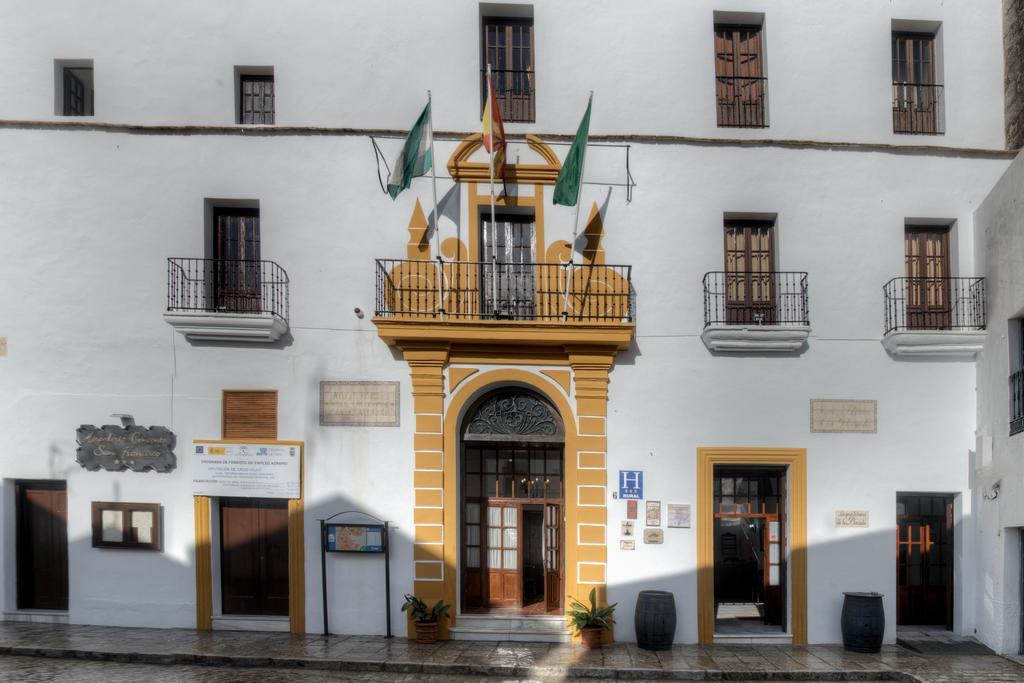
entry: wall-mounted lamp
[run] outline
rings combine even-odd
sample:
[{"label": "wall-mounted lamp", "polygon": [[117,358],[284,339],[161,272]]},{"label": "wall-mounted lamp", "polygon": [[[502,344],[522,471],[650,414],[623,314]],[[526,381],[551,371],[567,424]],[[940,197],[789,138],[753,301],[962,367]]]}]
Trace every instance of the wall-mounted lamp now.
[{"label": "wall-mounted lamp", "polygon": [[119,418],[121,422],[121,426],[126,428],[131,426],[135,426],[135,420],[132,414],[124,414],[116,413],[111,415],[111,417]]},{"label": "wall-mounted lamp", "polygon": [[989,492],[983,493],[983,498],[986,500],[996,500],[999,496],[1001,484],[1001,480],[997,480],[996,482],[991,485]]}]

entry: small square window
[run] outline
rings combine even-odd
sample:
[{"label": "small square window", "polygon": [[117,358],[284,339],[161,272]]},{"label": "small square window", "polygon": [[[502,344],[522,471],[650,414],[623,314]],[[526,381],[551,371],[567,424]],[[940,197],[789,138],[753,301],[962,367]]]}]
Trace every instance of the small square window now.
[{"label": "small square window", "polygon": [[94,116],[94,73],[92,60],[55,60],[55,114],[59,116]]},{"label": "small square window", "polygon": [[160,504],[139,503],[92,502],[92,547],[97,548],[111,548],[157,550],[161,549]]},{"label": "small square window", "polygon": [[236,67],[237,100],[238,124],[256,124],[271,125],[275,123],[275,88],[273,67]]}]

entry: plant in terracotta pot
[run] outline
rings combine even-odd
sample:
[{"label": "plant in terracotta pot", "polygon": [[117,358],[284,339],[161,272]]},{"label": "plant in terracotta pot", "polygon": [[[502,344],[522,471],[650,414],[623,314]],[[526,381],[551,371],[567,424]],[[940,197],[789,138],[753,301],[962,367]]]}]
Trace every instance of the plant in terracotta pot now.
[{"label": "plant in terracotta pot", "polygon": [[440,600],[432,607],[428,607],[424,601],[410,594],[406,594],[404,603],[401,609],[408,612],[414,623],[416,630],[416,643],[431,644],[437,641],[438,626],[441,619],[448,617],[449,605]]},{"label": "plant in terracotta pot", "polygon": [[589,596],[589,606],[573,597],[567,615],[571,626],[580,633],[582,644],[589,649],[597,649],[601,647],[602,634],[605,629],[610,630],[614,622],[613,616],[617,603],[598,607],[596,599],[596,589],[591,589]]}]

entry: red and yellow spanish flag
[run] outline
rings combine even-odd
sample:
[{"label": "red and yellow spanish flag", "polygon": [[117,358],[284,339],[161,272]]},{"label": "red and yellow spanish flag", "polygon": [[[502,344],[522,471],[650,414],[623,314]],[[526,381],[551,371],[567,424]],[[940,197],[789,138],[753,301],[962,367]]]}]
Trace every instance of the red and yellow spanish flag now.
[{"label": "red and yellow spanish flag", "polygon": [[493,163],[493,178],[504,180],[506,144],[501,116],[489,70],[488,69],[487,86],[488,91],[482,118],[483,142],[485,149],[492,155]]}]

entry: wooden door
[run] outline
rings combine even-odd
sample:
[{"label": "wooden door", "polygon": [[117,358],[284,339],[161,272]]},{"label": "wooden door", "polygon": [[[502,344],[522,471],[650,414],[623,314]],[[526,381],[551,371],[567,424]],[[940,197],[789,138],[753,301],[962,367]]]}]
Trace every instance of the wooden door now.
[{"label": "wooden door", "polygon": [[487,600],[490,607],[521,606],[521,583],[519,535],[520,523],[520,509],[517,503],[501,503],[492,501],[486,506],[487,518]]},{"label": "wooden door", "polygon": [[288,615],[288,518],[287,501],[282,499],[223,498],[221,502],[221,580],[224,614],[272,615]]},{"label": "wooden door", "polygon": [[773,226],[770,222],[747,221],[732,221],[725,224],[726,318],[729,323],[771,324],[775,322],[776,312],[774,285],[774,251]]},{"label": "wooden door", "polygon": [[85,82],[74,73],[74,69],[66,67],[63,70],[63,91],[64,95],[63,110],[63,116],[83,116],[87,114],[86,109],[86,87]]},{"label": "wooden door", "polygon": [[932,134],[938,132],[938,107],[939,97],[936,83],[934,57],[934,36],[930,34],[910,33],[892,33],[892,75],[894,92],[893,117],[894,132]]},{"label": "wooden door", "polygon": [[762,127],[766,125],[765,86],[761,28],[757,26],[741,26],[715,25],[715,52],[717,119],[718,125],[724,127]]},{"label": "wooden door", "polygon": [[953,563],[954,557],[952,496],[915,494],[898,496],[897,506],[897,625],[941,625],[951,630],[953,609]]},{"label": "wooden door", "polygon": [[68,610],[68,555],[66,483],[62,481],[16,481],[16,558],[17,608],[25,609]]},{"label": "wooden door", "polygon": [[516,319],[531,319],[535,317],[536,284],[534,271],[535,225],[531,217],[498,214],[492,224],[489,215],[484,216],[482,223],[481,246],[481,258],[485,276],[481,284],[484,313],[491,313],[499,318]]},{"label": "wooden door", "polygon": [[[464,610],[474,610],[482,608],[485,602],[484,567],[482,520],[482,501],[477,497],[471,500],[467,500],[464,505],[464,518],[462,543],[463,549],[462,566],[463,588],[463,598],[462,605]],[[477,454],[479,460],[478,449],[473,449]],[[478,476],[475,481],[480,482]]]},{"label": "wooden door", "polygon": [[906,313],[908,329],[950,329],[952,309],[950,293],[949,228],[928,226],[908,226],[905,231]]},{"label": "wooden door", "polygon": [[262,310],[261,299],[262,278],[261,267],[259,211],[254,209],[215,209],[214,215],[215,227],[215,257],[213,278],[215,285],[215,302],[218,309],[230,312],[257,313]]},{"label": "wooden door", "polygon": [[544,507],[544,576],[545,608],[548,612],[560,610],[563,590],[562,561],[562,505],[548,503]]}]

